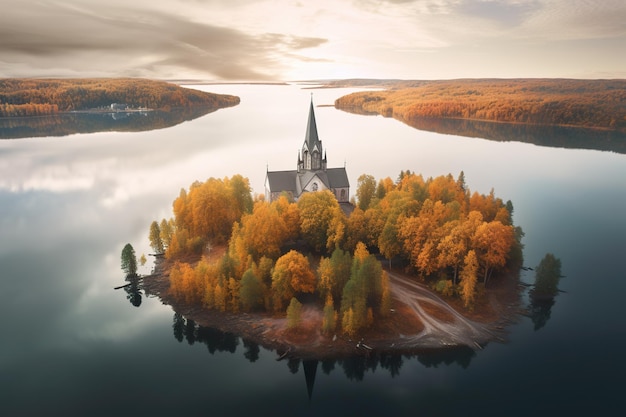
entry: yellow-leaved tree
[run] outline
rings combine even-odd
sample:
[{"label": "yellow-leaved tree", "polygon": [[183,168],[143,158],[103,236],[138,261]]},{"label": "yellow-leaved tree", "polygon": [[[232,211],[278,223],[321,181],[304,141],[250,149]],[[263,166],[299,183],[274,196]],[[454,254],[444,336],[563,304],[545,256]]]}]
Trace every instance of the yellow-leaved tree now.
[{"label": "yellow-leaved tree", "polygon": [[308,259],[303,255],[295,250],[291,250],[286,254],[280,257],[276,262],[272,276],[272,281],[273,305],[274,311],[284,311],[284,304],[299,293],[314,293],[316,285],[316,279],[315,275],[311,269]]}]

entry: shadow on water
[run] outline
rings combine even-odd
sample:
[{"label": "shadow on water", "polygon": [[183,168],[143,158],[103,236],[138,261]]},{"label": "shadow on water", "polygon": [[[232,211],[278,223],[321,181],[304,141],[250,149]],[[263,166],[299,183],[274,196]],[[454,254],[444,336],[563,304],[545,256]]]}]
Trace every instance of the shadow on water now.
[{"label": "shadow on water", "polygon": [[216,108],[206,107],[192,107],[190,108],[175,108],[169,111],[98,112],[72,113],[65,113],[47,116],[10,118],[0,118],[0,139],[13,139],[33,137],[64,136],[81,133],[93,133],[106,131],[113,132],[135,132],[146,131],[171,127],[186,121],[192,120],[217,110]]},{"label": "shadow on water", "polygon": [[[406,124],[416,129],[438,133],[460,136],[481,138],[501,142],[509,142],[514,141],[534,144],[540,146],[562,148],[598,150],[626,154],[626,134],[621,132],[596,129],[556,126],[504,123],[457,119],[423,118],[408,121],[402,120]],[[367,112],[352,108],[350,109],[340,109],[351,113],[366,115],[378,115],[378,113]]]}]

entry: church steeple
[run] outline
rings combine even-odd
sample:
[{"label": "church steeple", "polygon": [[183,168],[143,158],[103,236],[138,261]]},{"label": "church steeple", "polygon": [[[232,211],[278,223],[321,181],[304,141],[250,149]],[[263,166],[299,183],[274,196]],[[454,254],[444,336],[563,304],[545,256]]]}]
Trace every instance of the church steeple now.
[{"label": "church steeple", "polygon": [[314,111],[314,107],[313,102],[311,97],[310,107],[307,125],[305,137],[305,143],[311,152],[315,146],[319,141]]},{"label": "church steeple", "polygon": [[[309,113],[305,135],[305,139],[301,150],[302,164],[299,161],[298,168],[304,170],[320,170],[325,168],[325,156],[323,153],[322,143],[319,139],[316,123],[313,101],[311,97]],[[323,154],[324,158],[322,159]]]}]

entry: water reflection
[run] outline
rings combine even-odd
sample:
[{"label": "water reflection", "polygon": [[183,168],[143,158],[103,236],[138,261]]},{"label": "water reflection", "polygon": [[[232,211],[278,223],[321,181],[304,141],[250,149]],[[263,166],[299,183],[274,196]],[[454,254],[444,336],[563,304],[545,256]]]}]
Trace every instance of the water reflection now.
[{"label": "water reflection", "polygon": [[[626,133],[596,129],[555,126],[545,126],[522,124],[488,122],[472,120],[427,118],[420,118],[410,121],[403,121],[408,125],[419,130],[451,135],[482,138],[495,141],[504,142],[516,141],[549,147],[580,149],[589,149],[626,154]],[[352,113],[366,115],[377,115],[378,113],[368,112],[358,109],[340,109]]]},{"label": "water reflection", "polygon": [[534,330],[536,331],[544,327],[550,318],[552,308],[555,304],[555,298],[560,291],[558,287],[559,282],[562,277],[561,272],[561,261],[552,254],[548,252],[535,269],[535,280],[534,284],[529,292],[530,303],[528,307],[528,315],[534,325]]},{"label": "water reflection", "polygon": [[130,283],[123,287],[125,292],[127,293],[127,298],[133,306],[138,307],[142,304],[142,293],[139,287],[140,278],[137,275],[132,277],[127,277],[126,280]]},{"label": "water reflection", "polygon": [[207,107],[195,107],[193,108],[177,108],[170,111],[118,112],[110,113],[65,113],[56,115],[36,117],[6,118],[0,118],[0,139],[8,139],[55,136],[65,136],[80,133],[91,133],[107,131],[126,132],[138,132],[166,128],[201,117],[218,109]]},{"label": "water reflection", "polygon": [[[367,372],[373,373],[379,368],[388,371],[391,377],[398,376],[405,361],[415,358],[423,365],[428,368],[436,368],[442,365],[447,366],[456,364],[465,369],[469,367],[472,359],[476,356],[476,352],[468,347],[456,347],[445,349],[423,350],[418,352],[398,354],[392,353],[370,353],[366,355],[356,355],[335,359],[325,359],[320,362],[323,373],[328,375],[339,366],[349,381],[363,381]],[[179,342],[185,340],[191,345],[198,343],[205,344],[210,354],[217,352],[224,352],[235,353],[241,342],[244,348],[243,356],[251,363],[255,362],[259,359],[261,348],[256,342],[241,338],[235,334],[208,327],[198,325],[194,320],[188,319],[178,313],[174,313],[172,326],[174,338]],[[312,359],[303,359],[296,357],[287,357],[285,363],[291,374],[297,374],[303,368],[307,385],[307,390],[311,392],[314,383],[318,365],[320,361]]]}]

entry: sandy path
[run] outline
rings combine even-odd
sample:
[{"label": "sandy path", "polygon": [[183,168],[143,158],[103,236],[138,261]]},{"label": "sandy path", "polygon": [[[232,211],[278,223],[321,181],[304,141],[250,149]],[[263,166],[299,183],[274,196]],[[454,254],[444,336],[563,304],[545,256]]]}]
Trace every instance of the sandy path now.
[{"label": "sandy path", "polygon": [[[391,289],[393,296],[410,307],[423,323],[424,328],[420,333],[412,335],[404,335],[399,345],[415,347],[422,346],[437,347],[459,345],[465,345],[473,348],[492,339],[493,335],[485,325],[470,320],[461,315],[443,300],[423,285],[393,273],[389,273]],[[451,315],[452,321],[445,321],[431,315],[423,308],[422,303],[429,303]]]}]

